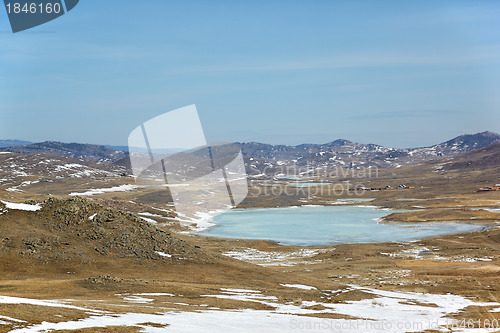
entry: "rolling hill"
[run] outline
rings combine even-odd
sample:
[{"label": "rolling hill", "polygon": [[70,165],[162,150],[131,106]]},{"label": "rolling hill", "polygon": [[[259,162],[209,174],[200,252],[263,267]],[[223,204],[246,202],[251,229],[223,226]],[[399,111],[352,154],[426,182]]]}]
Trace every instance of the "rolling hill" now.
[{"label": "rolling hill", "polygon": [[[279,175],[288,167],[299,168],[303,170],[328,167],[359,168],[397,168],[407,165],[413,165],[428,161],[455,156],[500,143],[500,135],[492,132],[479,133],[462,135],[442,143],[427,147],[401,149],[381,146],[376,144],[362,144],[343,139],[339,139],[325,144],[303,144],[295,146],[266,144],[255,142],[247,142],[239,143],[244,157],[247,171],[250,175],[264,174],[269,175]],[[0,144],[0,150],[23,154],[44,153],[87,160],[101,163],[108,162],[131,169],[126,147],[75,143],[66,143],[51,141],[23,144],[25,142],[17,140],[2,140]],[[4,146],[10,144],[9,148]]]}]

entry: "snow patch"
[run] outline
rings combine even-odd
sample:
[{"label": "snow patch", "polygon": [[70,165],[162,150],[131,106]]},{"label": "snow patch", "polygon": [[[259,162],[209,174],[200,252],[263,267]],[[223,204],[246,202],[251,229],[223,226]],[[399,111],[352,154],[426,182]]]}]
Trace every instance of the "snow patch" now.
[{"label": "snow patch", "polygon": [[280,252],[262,251],[251,248],[246,248],[242,249],[234,250],[223,253],[223,255],[236,259],[249,262],[255,264],[262,266],[292,266],[301,263],[308,263],[303,261],[304,258],[309,258],[321,253],[328,251],[323,249],[302,249],[290,252]]},{"label": "snow patch", "polygon": [[22,210],[27,211],[37,211],[41,209],[42,207],[39,205],[33,205],[21,203],[15,203],[3,201],[0,201],[5,204],[8,209]]},{"label": "snow patch", "polygon": [[285,287],[301,289],[308,290],[316,290],[317,288],[310,286],[299,284],[280,284],[280,285]]},{"label": "snow patch", "polygon": [[[13,330],[12,332],[42,332],[54,330],[71,330],[115,326],[139,326],[146,332],[271,332],[269,333],[296,330],[302,332],[312,332],[324,328],[332,331],[353,332],[418,332],[426,330],[447,331],[452,321],[448,317],[456,314],[471,306],[494,307],[493,312],[498,312],[500,303],[495,302],[485,303],[479,302],[457,295],[426,294],[422,293],[389,291],[350,285],[345,288],[333,291],[325,290],[321,292],[330,296],[322,302],[305,300],[297,302],[280,303],[276,296],[263,294],[256,290],[221,288],[219,294],[199,296],[201,297],[233,300],[258,303],[271,307],[273,310],[256,310],[246,309],[223,311],[219,309],[192,312],[171,310],[153,313],[93,313],[88,318],[55,323],[45,321],[41,323]],[[60,303],[60,301],[33,300],[0,296],[0,302],[14,304],[31,304],[49,306],[60,306],[88,310]],[[123,295],[124,302],[147,303],[154,301],[154,296],[164,294],[144,293],[145,294]],[[341,302],[329,301],[338,295],[352,292],[361,292],[367,295],[365,299]],[[337,319],[314,317],[321,314],[334,314],[354,317],[360,319]],[[474,332],[479,330],[463,328],[463,332]],[[147,324],[165,325],[162,328]],[[176,304],[188,306],[187,302]]]},{"label": "snow patch", "polygon": [[95,189],[91,189],[85,192],[77,193],[79,192],[75,192],[68,194],[71,196],[91,196],[97,194],[101,194],[109,192],[124,192],[133,190],[139,188],[139,186],[137,185],[124,184],[119,186],[109,188]]}]

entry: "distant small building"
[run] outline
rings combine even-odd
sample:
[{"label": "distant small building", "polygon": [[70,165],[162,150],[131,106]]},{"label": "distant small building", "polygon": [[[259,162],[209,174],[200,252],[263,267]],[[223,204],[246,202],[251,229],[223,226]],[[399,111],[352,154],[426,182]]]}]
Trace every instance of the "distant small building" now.
[{"label": "distant small building", "polygon": [[496,184],[495,186],[487,187],[482,187],[478,189],[478,192],[495,191],[500,191],[500,184]]}]

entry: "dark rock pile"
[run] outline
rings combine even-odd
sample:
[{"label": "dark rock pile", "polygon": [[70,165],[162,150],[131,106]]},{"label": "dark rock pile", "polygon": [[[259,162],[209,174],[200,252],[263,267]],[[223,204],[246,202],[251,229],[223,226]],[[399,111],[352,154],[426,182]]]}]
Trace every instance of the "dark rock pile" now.
[{"label": "dark rock pile", "polygon": [[[193,262],[202,263],[212,262],[212,256],[204,252],[199,248],[177,238],[173,235],[141,219],[138,215],[128,212],[105,207],[91,200],[75,197],[63,200],[51,198],[41,202],[42,209],[36,212],[27,212],[21,211],[5,214],[18,221],[26,221],[26,227],[16,231],[12,230],[12,236],[7,234],[11,248],[20,246],[19,255],[46,260],[80,259],[84,261],[93,261],[103,257],[125,258],[129,257],[141,260],[159,260],[169,263]],[[17,214],[22,219],[10,214]],[[6,233],[11,234],[7,229]]]}]

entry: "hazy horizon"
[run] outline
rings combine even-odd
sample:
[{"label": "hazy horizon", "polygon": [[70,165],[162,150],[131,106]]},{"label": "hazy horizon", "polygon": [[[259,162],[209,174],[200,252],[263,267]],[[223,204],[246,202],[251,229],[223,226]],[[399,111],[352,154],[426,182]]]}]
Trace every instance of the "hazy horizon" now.
[{"label": "hazy horizon", "polygon": [[477,133],[485,130],[500,131],[500,1],[341,2],[319,1],[311,2],[296,1],[240,2],[216,0],[212,2],[151,0],[148,4],[110,0],[96,4],[84,0],[68,14],[38,27],[14,34],[10,32],[5,10],[0,10],[0,46],[0,111],[3,117],[0,126],[0,136],[23,138],[30,141],[56,140],[124,145],[130,132],[140,124],[161,114],[191,104],[196,104],[207,140],[213,142],[253,141],[275,144],[325,143],[338,138],[399,148],[429,146],[466,133]]},{"label": "hazy horizon", "polygon": [[[345,140],[353,142],[359,144],[373,144],[390,148],[407,149],[417,148],[421,148],[438,144],[448,141],[460,136],[465,135],[473,135],[482,133],[486,132],[490,132],[496,134],[500,134],[493,131],[486,130],[482,131],[473,133],[464,133],[457,136],[448,138],[438,142],[425,146],[400,147],[395,145],[389,146],[384,145],[373,142],[360,142],[352,140],[348,138],[335,138],[329,141],[323,142],[303,142],[296,144],[277,143],[256,141],[245,141],[237,140],[230,142],[222,142],[225,143],[252,143],[252,142],[264,144],[277,145],[294,146],[306,144],[311,144],[318,145],[327,144],[333,142],[337,140]],[[122,147],[128,147],[127,143],[123,144],[113,144],[94,142],[88,142],[66,141],[57,140],[51,139],[46,139],[38,141],[34,141],[25,139],[12,139],[0,138],[0,141],[23,141],[32,143],[53,142],[71,143],[84,144],[89,144],[105,146]],[[217,142],[212,142],[209,144],[213,144]]]}]

